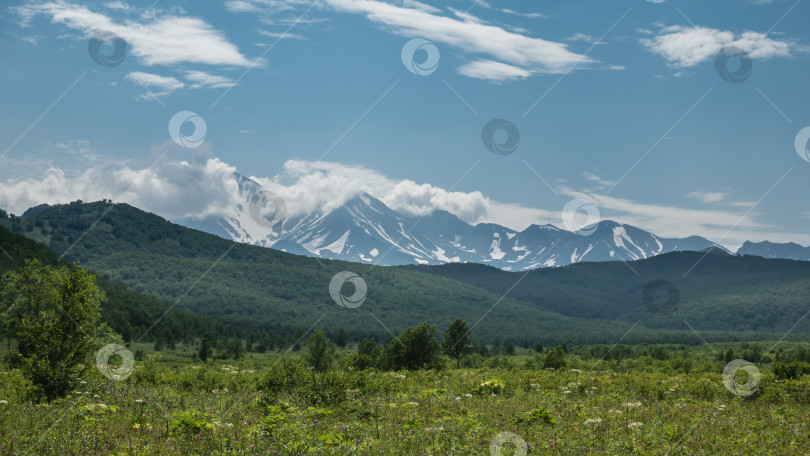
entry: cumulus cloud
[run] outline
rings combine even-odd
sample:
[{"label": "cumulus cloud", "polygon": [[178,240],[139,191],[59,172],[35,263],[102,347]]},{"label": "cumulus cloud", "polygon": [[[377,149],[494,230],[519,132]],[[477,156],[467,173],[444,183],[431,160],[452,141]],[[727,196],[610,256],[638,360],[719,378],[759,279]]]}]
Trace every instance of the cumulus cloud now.
[{"label": "cumulus cloud", "polygon": [[[217,159],[206,159],[191,163],[186,161],[162,162],[150,169],[138,169],[120,164],[91,167],[83,172],[73,173],[52,167],[36,178],[12,179],[0,183],[0,207],[19,214],[32,206],[44,203],[65,203],[79,199],[93,201],[107,198],[117,202],[124,202],[173,220],[228,216],[233,214],[238,205],[244,205],[246,196],[240,195],[236,169]],[[272,177],[249,176],[264,189],[275,193],[285,200],[290,218],[315,212],[325,214],[363,193],[368,193],[396,211],[417,216],[440,210],[449,211],[468,223],[496,223],[519,231],[532,224],[550,223],[561,227],[561,211],[565,201],[550,210],[493,200],[478,191],[464,192],[451,191],[426,183],[394,179],[362,166],[325,162],[288,160],[279,174]],[[810,244],[810,235],[780,232],[779,228],[757,220],[762,215],[749,207],[735,210],[699,209],[647,203],[624,198],[605,196],[591,190],[580,191],[560,185],[559,192],[569,198],[579,198],[593,202],[601,210],[602,217],[642,228],[664,237],[703,236],[734,250],[747,240]]]},{"label": "cumulus cloud", "polygon": [[97,32],[104,30],[117,34],[127,41],[130,53],[146,65],[175,65],[181,63],[191,63],[215,65],[227,65],[248,67],[260,63],[245,57],[236,46],[229,41],[221,31],[214,29],[211,25],[199,18],[178,16],[173,14],[166,14],[140,22],[128,20],[121,23],[104,14],[92,11],[88,7],[63,1],[26,4],[13,8],[24,25],[40,15],[49,17],[51,22],[64,25],[69,28],[78,31],[87,39]]},{"label": "cumulus cloud", "polygon": [[363,167],[327,162],[315,162],[295,160],[290,160],[285,163],[283,172],[271,179],[251,175],[251,179],[285,199],[290,216],[302,215],[314,211],[328,212],[343,205],[347,201],[363,193],[367,193],[379,199],[394,210],[412,215],[424,215],[436,210],[445,210],[470,223],[476,223],[487,220],[490,207],[495,203],[479,192],[449,192],[444,189],[427,184],[419,184],[411,180],[395,180],[387,177],[376,171]]},{"label": "cumulus cloud", "polygon": [[638,41],[648,50],[664,58],[671,67],[678,68],[692,67],[711,59],[726,46],[733,46],[739,48],[749,53],[750,57],[756,59],[764,59],[778,57],[789,57],[801,47],[790,41],[781,41],[768,38],[766,34],[751,31],[747,31],[738,35],[733,32],[698,26],[689,27],[679,26],[662,27],[654,38],[642,38]]},{"label": "cumulus cloud", "polygon": [[238,187],[234,168],[217,160],[209,160],[202,164],[192,164],[186,161],[164,162],[150,169],[133,169],[129,167],[114,169],[110,166],[93,167],[79,173],[70,173],[58,168],[50,167],[40,178],[14,179],[0,183],[0,206],[18,214],[33,206],[44,203],[52,204],[65,203],[76,200],[93,201],[104,199],[127,203],[170,219],[189,218],[201,218],[228,213],[238,202]]}]

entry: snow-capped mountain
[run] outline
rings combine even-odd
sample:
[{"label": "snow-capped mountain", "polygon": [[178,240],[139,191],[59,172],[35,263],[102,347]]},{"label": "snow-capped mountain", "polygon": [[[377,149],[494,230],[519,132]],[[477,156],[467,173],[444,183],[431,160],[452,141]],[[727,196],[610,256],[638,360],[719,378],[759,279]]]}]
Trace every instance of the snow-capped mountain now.
[{"label": "snow-capped mountain", "polygon": [[774,243],[766,241],[762,242],[755,242],[747,241],[738,249],[737,254],[746,255],[753,255],[768,258],[778,258],[810,261],[810,247],[804,247],[795,243]]},{"label": "snow-capped mountain", "polygon": [[585,261],[635,260],[673,251],[686,250],[698,251],[716,245],[707,239],[696,236],[680,239],[665,239],[640,229],[610,221],[602,221],[591,235],[583,236],[549,225],[533,225],[520,232],[495,224],[470,225],[449,212],[439,211],[420,217],[396,212],[371,195],[363,194],[351,199],[342,206],[327,213],[316,212],[296,217],[288,217],[274,223],[274,215],[259,215],[257,208],[262,203],[258,184],[242,177],[239,188],[247,203],[238,206],[231,217],[199,222],[180,220],[181,224],[240,242],[270,247],[292,253],[325,258],[384,265],[423,264],[441,264],[451,262],[474,262],[514,271],[570,264]]}]

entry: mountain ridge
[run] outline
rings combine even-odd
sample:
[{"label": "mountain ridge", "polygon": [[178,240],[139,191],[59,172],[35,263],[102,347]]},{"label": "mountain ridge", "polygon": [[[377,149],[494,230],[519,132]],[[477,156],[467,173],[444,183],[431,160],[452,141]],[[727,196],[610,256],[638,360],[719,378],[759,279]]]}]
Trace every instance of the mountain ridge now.
[{"label": "mountain ridge", "polygon": [[662,238],[637,227],[608,220],[601,220],[591,236],[582,236],[549,224],[542,225],[532,224],[520,232],[494,223],[469,224],[448,211],[438,210],[419,216],[405,214],[395,211],[370,194],[362,193],[350,199],[343,205],[329,211],[317,211],[285,218],[270,227],[266,220],[257,220],[255,210],[249,206],[261,192],[260,185],[242,176],[239,182],[241,197],[245,203],[238,205],[230,216],[202,221],[185,219],[175,220],[179,224],[247,244],[259,245],[301,255],[385,266],[416,264],[474,263],[488,264],[505,270],[516,271],[559,266],[585,261],[624,261],[645,258],[668,252],[686,250],[699,251],[709,247],[726,248],[699,236],[680,238]]}]

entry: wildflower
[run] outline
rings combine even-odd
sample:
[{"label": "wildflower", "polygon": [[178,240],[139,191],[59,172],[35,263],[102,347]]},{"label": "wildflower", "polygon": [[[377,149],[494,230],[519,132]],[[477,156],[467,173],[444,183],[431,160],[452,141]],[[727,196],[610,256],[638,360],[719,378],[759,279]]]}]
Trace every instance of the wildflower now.
[{"label": "wildflower", "polygon": [[579,369],[569,369],[570,371],[578,373],[582,373],[583,372]]},{"label": "wildflower", "polygon": [[622,403],[621,405],[622,407],[631,408],[637,408],[642,406],[642,404],[639,400],[639,402],[632,403],[634,402]]},{"label": "wildflower", "polygon": [[143,403],[146,402],[142,399],[137,399],[133,402],[139,403]]},{"label": "wildflower", "polygon": [[637,428],[643,425],[642,424],[641,422],[632,422],[627,425],[627,427],[633,429],[633,428]]},{"label": "wildflower", "polygon": [[140,428],[140,424],[138,423],[134,423],[131,428],[138,429]]},{"label": "wildflower", "polygon": [[599,418],[592,418],[594,419],[589,419],[584,422],[585,425],[598,424],[599,424],[603,421]]},{"label": "wildflower", "polygon": [[429,433],[437,433],[442,431],[445,429],[441,426],[437,427],[430,427],[425,429],[426,432]]},{"label": "wildflower", "polygon": [[614,409],[612,409],[607,413],[619,416],[623,414],[622,413],[620,410]]},{"label": "wildflower", "polygon": [[570,394],[571,392],[570,390],[567,390],[563,391],[563,394]]},{"label": "wildflower", "polygon": [[0,404],[7,404],[9,403],[5,400],[0,400]]}]

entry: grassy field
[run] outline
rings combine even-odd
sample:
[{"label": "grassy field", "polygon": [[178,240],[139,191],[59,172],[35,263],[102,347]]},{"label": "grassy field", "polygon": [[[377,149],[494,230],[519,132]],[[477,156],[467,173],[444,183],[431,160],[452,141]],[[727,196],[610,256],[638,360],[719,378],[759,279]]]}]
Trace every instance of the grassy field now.
[{"label": "grassy field", "polygon": [[756,394],[745,398],[731,393],[721,379],[724,362],[700,361],[689,371],[658,372],[614,362],[588,362],[570,354],[568,368],[557,370],[532,369],[528,352],[502,362],[515,364],[512,368],[445,369],[440,371],[402,372],[358,371],[343,367],[319,375],[302,365],[294,354],[283,359],[277,354],[257,355],[237,361],[219,360],[205,365],[188,360],[194,347],[145,356],[126,380],[111,381],[93,367],[82,379],[81,387],[67,398],[45,405],[25,401],[26,382],[16,370],[0,370],[0,454],[119,455],[211,454],[236,455],[488,455],[562,454],[583,455],[641,454],[662,455],[810,454],[810,378],[781,381],[774,378],[767,365],[759,365],[762,375]]}]

